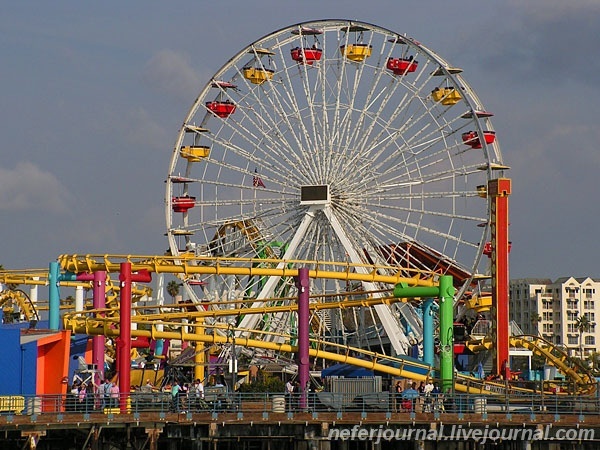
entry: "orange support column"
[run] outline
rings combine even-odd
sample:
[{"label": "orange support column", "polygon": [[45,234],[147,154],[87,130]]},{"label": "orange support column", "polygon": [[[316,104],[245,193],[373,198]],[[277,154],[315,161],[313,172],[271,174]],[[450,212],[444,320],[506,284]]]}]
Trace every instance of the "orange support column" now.
[{"label": "orange support column", "polygon": [[509,262],[508,258],[509,252],[508,225],[508,197],[511,193],[511,179],[501,178],[488,181],[488,196],[492,198],[491,211],[491,237],[492,251],[491,255],[492,287],[492,300],[496,341],[495,372],[503,375],[504,379],[510,379],[509,346]]}]

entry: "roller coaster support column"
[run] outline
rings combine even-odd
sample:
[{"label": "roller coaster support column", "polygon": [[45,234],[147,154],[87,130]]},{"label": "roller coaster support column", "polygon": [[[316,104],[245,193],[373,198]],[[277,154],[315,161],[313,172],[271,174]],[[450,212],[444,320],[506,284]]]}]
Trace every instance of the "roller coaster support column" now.
[{"label": "roller coaster support column", "polygon": [[120,273],[119,278],[121,286],[120,293],[120,321],[119,325],[120,329],[119,336],[117,339],[117,359],[119,379],[120,403],[120,409],[121,413],[127,413],[127,402],[131,388],[130,381],[131,357],[131,300],[132,282],[142,282],[146,283],[151,282],[151,274],[146,270],[133,274],[131,270],[131,262],[125,262],[120,264]]},{"label": "roller coaster support column", "polygon": [[309,291],[310,281],[308,268],[299,268],[297,284],[298,290],[298,353],[297,357],[298,369],[298,375],[300,387],[300,398],[299,405],[300,409],[307,409],[307,386],[310,380],[309,351],[309,323],[310,319],[309,300]]},{"label": "roller coaster support column", "polygon": [[60,268],[58,262],[51,262],[49,266],[49,274],[48,278],[49,292],[49,329],[54,330],[60,330],[60,293],[59,286],[61,281],[72,281],[76,280],[76,276],[71,272],[66,272],[61,275],[60,272]]},{"label": "roller coaster support column", "polygon": [[[205,346],[203,342],[199,341],[195,342],[194,371],[194,379],[200,379],[204,384],[205,370]],[[204,319],[201,317],[197,317],[195,320],[196,325],[195,328],[195,333],[199,335],[204,335]]]},{"label": "roller coaster support column", "polygon": [[60,270],[58,262],[51,262],[49,266],[49,275],[48,279],[49,287],[49,329],[54,330],[59,330],[60,326],[60,306],[59,283],[61,281]]},{"label": "roller coaster support column", "polygon": [[393,293],[394,297],[399,298],[430,298],[435,297],[440,299],[440,345],[441,349],[440,366],[440,377],[442,380],[442,387],[444,392],[453,385],[453,320],[453,301],[454,293],[453,280],[451,276],[440,276],[439,281],[439,286],[435,287],[410,287],[405,283],[400,283],[395,286]]},{"label": "roller coaster support column", "polygon": [[453,314],[454,313],[453,302],[454,293],[453,280],[452,276],[441,276],[439,280],[440,300],[440,316],[439,320],[440,326],[440,373],[442,393],[453,387],[454,366],[453,345],[454,347],[453,334],[453,325],[454,321]]},{"label": "roller coaster support column", "polygon": [[[78,281],[93,281],[93,309],[103,309],[106,305],[106,280],[107,276],[105,271],[97,271],[92,274],[84,273],[78,274],[73,278]],[[105,345],[105,336],[101,335],[96,335],[92,337],[92,364],[96,366],[97,374],[100,380],[104,379],[104,367]]]},{"label": "roller coaster support column", "polygon": [[496,342],[495,372],[502,375],[506,379],[510,379],[509,348],[509,313],[508,290],[509,281],[508,258],[509,250],[508,227],[508,197],[511,193],[511,180],[506,178],[500,178],[488,181],[487,195],[492,198],[491,209],[491,238],[492,250],[491,254],[492,286],[492,310],[495,315],[494,319]]},{"label": "roller coaster support column", "polygon": [[423,363],[433,366],[434,362],[434,341],[433,318],[433,313],[432,309],[433,303],[433,298],[428,298],[423,303]]}]

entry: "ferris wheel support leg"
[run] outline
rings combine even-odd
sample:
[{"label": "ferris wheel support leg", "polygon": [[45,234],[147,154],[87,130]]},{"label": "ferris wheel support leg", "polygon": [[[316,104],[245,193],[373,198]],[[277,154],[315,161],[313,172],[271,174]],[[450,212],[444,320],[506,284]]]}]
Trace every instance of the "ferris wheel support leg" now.
[{"label": "ferris wheel support leg", "polygon": [[299,405],[301,409],[307,408],[307,386],[309,382],[310,369],[309,362],[309,324],[310,320],[309,297],[309,288],[310,284],[308,268],[298,268],[298,279],[297,283],[298,289],[298,351],[297,359],[298,367],[298,375],[300,386],[300,400]]},{"label": "ferris wheel support leg", "polygon": [[433,337],[434,333],[433,326],[433,313],[432,309],[433,303],[433,298],[427,298],[423,304],[423,363],[433,366],[434,362],[434,341]]},{"label": "ferris wheel support leg", "polygon": [[440,356],[440,375],[442,388],[442,392],[446,392],[453,387],[454,368],[453,351],[453,301],[454,293],[453,280],[452,276],[441,276],[439,280],[440,318],[440,345],[441,349]]}]

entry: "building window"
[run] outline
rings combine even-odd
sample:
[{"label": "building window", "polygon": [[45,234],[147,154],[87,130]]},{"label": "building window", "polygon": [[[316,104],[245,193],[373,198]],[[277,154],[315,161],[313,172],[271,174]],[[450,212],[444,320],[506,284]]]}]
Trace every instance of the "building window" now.
[{"label": "building window", "polygon": [[591,346],[595,345],[595,337],[593,336],[586,336],[585,339],[585,345],[587,346]]},{"label": "building window", "polygon": [[568,336],[568,345],[574,345],[578,344],[578,336]]}]

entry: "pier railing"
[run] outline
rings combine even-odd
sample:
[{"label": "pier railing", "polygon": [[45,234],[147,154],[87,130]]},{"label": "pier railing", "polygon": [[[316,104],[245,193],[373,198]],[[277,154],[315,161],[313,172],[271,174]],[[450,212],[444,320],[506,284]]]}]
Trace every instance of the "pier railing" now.
[{"label": "pier railing", "polygon": [[227,393],[207,395],[203,398],[192,394],[173,396],[167,392],[121,394],[119,398],[104,397],[100,394],[89,394],[83,397],[71,394],[34,396],[26,395],[0,395],[0,415],[86,414],[136,414],[147,413],[165,414],[169,413],[200,414],[240,413],[245,414],[284,414],[291,415],[301,412],[331,412],[341,414],[349,412],[400,414],[482,414],[542,414],[586,416],[600,414],[600,398],[595,395],[543,395],[537,394],[523,395],[487,396],[471,394],[432,394],[428,396],[409,396],[385,392],[369,392],[359,395],[328,392],[311,392],[306,394],[260,393]]}]

